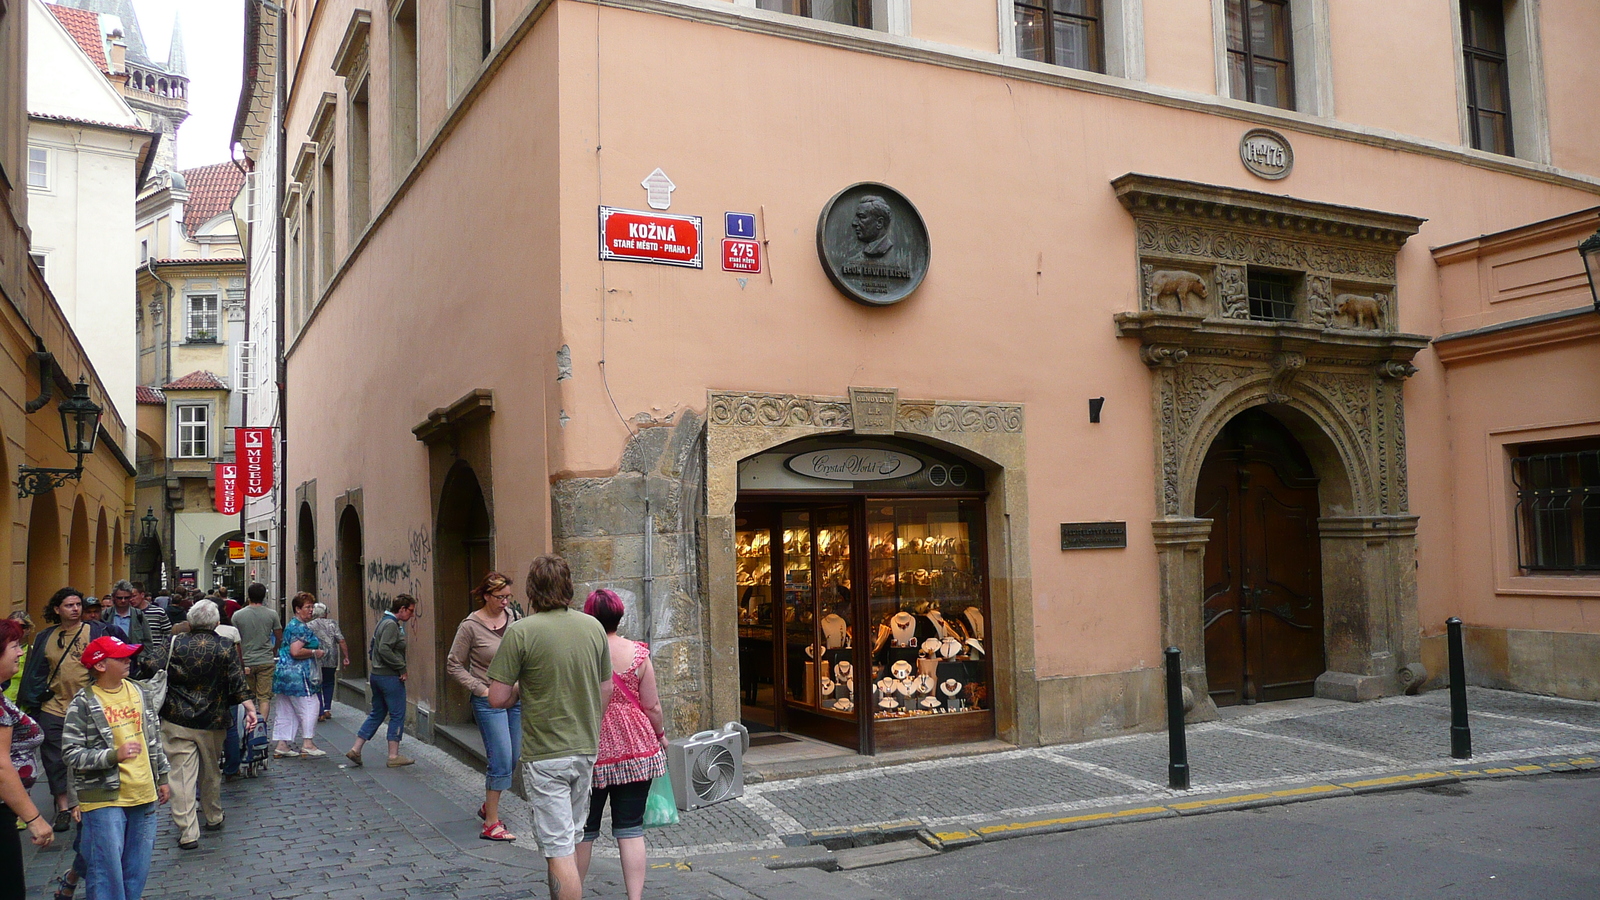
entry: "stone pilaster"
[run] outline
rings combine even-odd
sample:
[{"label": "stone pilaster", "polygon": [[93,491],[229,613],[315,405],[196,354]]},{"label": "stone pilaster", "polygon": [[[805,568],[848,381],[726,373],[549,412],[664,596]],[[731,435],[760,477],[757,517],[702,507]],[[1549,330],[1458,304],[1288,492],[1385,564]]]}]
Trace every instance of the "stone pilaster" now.
[{"label": "stone pilaster", "polygon": [[1155,520],[1152,525],[1157,553],[1162,600],[1162,638],[1164,646],[1177,646],[1181,652],[1184,686],[1191,694],[1192,704],[1185,718],[1189,722],[1209,721],[1217,717],[1216,707],[1209,696],[1205,665],[1204,608],[1204,558],[1213,520],[1201,518],[1169,517]]}]

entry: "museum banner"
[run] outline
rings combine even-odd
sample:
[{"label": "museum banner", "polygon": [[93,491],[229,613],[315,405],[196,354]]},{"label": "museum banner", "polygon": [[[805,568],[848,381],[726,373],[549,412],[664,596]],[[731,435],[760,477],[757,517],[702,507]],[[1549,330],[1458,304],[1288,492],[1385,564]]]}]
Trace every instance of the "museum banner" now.
[{"label": "museum banner", "polygon": [[269,495],[273,486],[272,428],[268,427],[235,428],[235,456],[239,469],[239,478],[242,484],[244,497],[257,498]]},{"label": "museum banner", "polygon": [[242,494],[239,473],[239,465],[235,463],[215,463],[214,468],[215,480],[214,507],[217,512],[226,515],[238,515],[242,506]]}]

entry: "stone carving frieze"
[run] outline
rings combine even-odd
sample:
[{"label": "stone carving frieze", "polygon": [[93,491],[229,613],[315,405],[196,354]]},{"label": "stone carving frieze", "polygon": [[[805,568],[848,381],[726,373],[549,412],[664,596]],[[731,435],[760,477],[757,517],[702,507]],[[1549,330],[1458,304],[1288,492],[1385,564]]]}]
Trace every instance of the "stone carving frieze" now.
[{"label": "stone carving frieze", "polygon": [[[809,426],[847,430],[853,427],[852,407],[849,397],[825,397],[779,394],[713,392],[709,398],[707,420],[710,425],[722,427],[764,427]],[[895,431],[928,434],[982,433],[1021,434],[1024,426],[1023,407],[1017,404],[948,402],[903,399],[898,401],[895,411]]]},{"label": "stone carving frieze", "polygon": [[1140,219],[1137,226],[1138,248],[1141,257],[1171,255],[1266,266],[1381,281],[1393,282],[1396,276],[1395,253],[1305,241],[1160,219]]}]

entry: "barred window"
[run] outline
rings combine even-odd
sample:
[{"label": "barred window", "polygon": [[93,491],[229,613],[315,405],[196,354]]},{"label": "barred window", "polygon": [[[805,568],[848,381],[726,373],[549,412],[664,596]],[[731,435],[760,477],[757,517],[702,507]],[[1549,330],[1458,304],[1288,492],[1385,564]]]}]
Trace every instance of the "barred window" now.
[{"label": "barred window", "polygon": [[1553,444],[1521,445],[1512,461],[1512,475],[1517,494],[1516,517],[1519,568],[1528,571],[1600,571],[1600,439]]},{"label": "barred window", "polygon": [[186,341],[219,341],[220,327],[219,298],[214,294],[192,295],[187,298],[188,306],[188,315]]},{"label": "barred window", "polygon": [[178,453],[179,458],[209,458],[209,408],[202,404],[189,404],[177,406],[178,423],[177,425]]},{"label": "barred window", "polygon": [[1285,273],[1259,271],[1251,268],[1247,277],[1247,292],[1249,300],[1249,315],[1251,319],[1267,321],[1293,321],[1295,317],[1295,277]]}]

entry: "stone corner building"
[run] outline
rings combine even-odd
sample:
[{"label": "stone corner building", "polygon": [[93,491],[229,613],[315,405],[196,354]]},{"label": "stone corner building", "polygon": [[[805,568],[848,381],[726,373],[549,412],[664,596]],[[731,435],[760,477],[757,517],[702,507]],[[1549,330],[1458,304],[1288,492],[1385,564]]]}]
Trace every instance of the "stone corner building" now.
[{"label": "stone corner building", "polygon": [[[1370,57],[1359,25],[1293,0],[1248,21],[1283,29],[1234,46],[1226,26],[1144,33],[1136,2],[1105,0],[1080,17],[1039,6],[557,0],[533,5],[341,1],[259,24],[291,30],[275,88],[285,124],[283,214],[284,502],[295,566],[282,591],[313,590],[336,610],[358,660],[377,614],[400,591],[420,597],[412,685],[417,731],[445,739],[470,713],[442,663],[471,586],[491,567],[520,577],[536,553],[565,554],[583,591],[611,586],[630,602],[624,631],[652,641],[675,736],[735,719],[872,753],[994,738],[1024,746],[1160,727],[1162,648],[1180,647],[1197,720],[1221,706],[1315,695],[1358,701],[1430,686],[1443,668],[1443,620],[1465,619],[1476,682],[1600,699],[1600,518],[1600,388],[1584,375],[1598,335],[1575,245],[1600,223],[1600,118],[1578,82],[1600,22],[1559,5],[1428,0],[1385,11],[1387,29],[1466,35],[1404,60]],[[1501,80],[1500,100],[1468,88]]]}]

